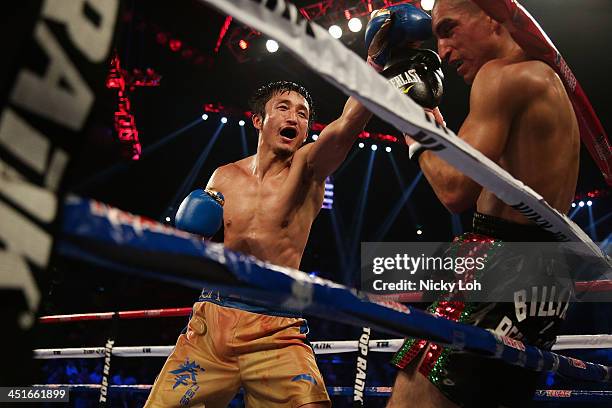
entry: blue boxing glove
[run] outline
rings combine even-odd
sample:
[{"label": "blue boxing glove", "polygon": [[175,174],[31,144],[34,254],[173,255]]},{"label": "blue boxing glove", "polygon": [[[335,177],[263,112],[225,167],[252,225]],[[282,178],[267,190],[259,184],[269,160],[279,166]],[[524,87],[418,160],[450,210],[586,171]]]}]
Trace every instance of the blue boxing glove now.
[{"label": "blue boxing glove", "polygon": [[368,63],[380,72],[386,64],[391,50],[408,44],[412,44],[417,47],[421,41],[424,41],[432,37],[431,17],[426,13],[420,9],[410,4],[403,4],[377,10],[372,13],[371,18],[366,27],[365,34],[365,44],[368,51]]},{"label": "blue boxing glove", "polygon": [[197,189],[191,192],[181,203],[175,217],[175,224],[178,229],[210,238],[220,229],[223,221],[223,212],[224,198],[221,193],[210,190]]}]

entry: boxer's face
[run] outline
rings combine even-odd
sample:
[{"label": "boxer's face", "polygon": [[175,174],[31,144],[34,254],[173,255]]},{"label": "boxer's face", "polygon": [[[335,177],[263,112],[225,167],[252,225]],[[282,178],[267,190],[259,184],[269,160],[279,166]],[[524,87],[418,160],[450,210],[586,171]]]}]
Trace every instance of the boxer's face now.
[{"label": "boxer's face", "polygon": [[496,50],[495,45],[494,26],[491,20],[479,9],[475,9],[476,6],[464,2],[442,1],[432,11],[432,25],[434,33],[438,40],[438,51],[442,60],[449,65],[455,68],[458,74],[463,77],[466,83],[471,84],[480,68],[488,61],[494,58]]},{"label": "boxer's face", "polygon": [[275,154],[283,155],[292,155],[302,144],[307,135],[310,113],[308,103],[304,97],[298,93],[292,91],[276,93],[265,105],[265,117],[254,116],[253,121],[255,128],[259,130],[261,139],[260,143],[269,146]]}]

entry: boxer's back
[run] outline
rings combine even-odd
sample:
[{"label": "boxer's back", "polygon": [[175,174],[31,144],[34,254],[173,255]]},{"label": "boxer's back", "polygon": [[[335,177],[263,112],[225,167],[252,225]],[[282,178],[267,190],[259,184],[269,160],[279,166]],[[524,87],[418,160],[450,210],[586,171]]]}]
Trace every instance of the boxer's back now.
[{"label": "boxer's back", "polygon": [[[541,195],[551,206],[566,214],[574,196],[578,174],[580,143],[578,124],[570,101],[561,81],[551,68],[539,61],[524,61],[513,64],[512,70],[530,75],[530,87],[515,90],[527,94],[527,102],[521,110],[515,114],[504,151],[498,163],[504,169]],[[477,203],[477,210],[482,213],[521,223],[529,222],[526,218],[505,204],[489,191],[483,188]]]}]

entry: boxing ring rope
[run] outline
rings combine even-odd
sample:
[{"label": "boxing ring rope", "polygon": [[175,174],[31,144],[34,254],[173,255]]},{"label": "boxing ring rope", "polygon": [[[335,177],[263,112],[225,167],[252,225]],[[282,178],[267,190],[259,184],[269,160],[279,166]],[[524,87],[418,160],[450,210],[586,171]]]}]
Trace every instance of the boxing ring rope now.
[{"label": "boxing ring rope", "polygon": [[[558,336],[557,342],[551,349],[555,350],[598,349],[612,348],[612,335],[578,335]],[[105,347],[84,347],[82,348],[58,348],[34,349],[34,359],[96,358],[105,358]],[[114,346],[110,355],[121,357],[168,357],[175,345],[161,346],[146,346]],[[316,355],[356,352],[358,349],[358,341],[348,340],[338,341],[314,341],[310,343]],[[369,350],[375,352],[396,352],[401,346],[404,339],[380,339],[369,341]]]},{"label": "boxing ring rope", "polygon": [[[166,308],[128,311],[110,312],[101,312],[55,315],[41,316],[38,321],[42,324],[51,324],[67,322],[99,320],[126,319],[154,318],[171,317],[180,317],[189,316],[192,311],[192,307],[182,307],[180,308]],[[612,292],[612,281],[607,280],[576,282],[575,289],[575,293],[598,292]],[[412,292],[389,295],[381,295],[371,294],[371,300],[376,301],[383,301],[387,300],[391,301],[408,303],[413,302],[422,302],[422,292]]]},{"label": "boxing ring rope", "polygon": [[375,303],[368,300],[367,295],[341,285],[288,268],[280,267],[225,249],[222,244],[207,243],[198,237],[138,216],[133,215],[94,201],[72,197],[65,202],[61,239],[57,242],[59,253],[125,272],[174,282],[200,289],[212,284],[224,294],[232,294],[246,300],[270,307],[302,312],[362,327],[366,326],[389,334],[422,338],[460,350],[476,352],[536,371],[554,371],[574,379],[611,382],[612,368],[555,354],[485,330],[430,315],[422,311],[392,302]]},{"label": "boxing ring rope", "polygon": [[[225,249],[221,244],[207,243],[198,237],[94,201],[72,197],[65,202],[61,239],[57,242],[59,254],[84,260],[120,271],[174,282],[200,289],[212,283],[224,293],[236,294],[256,303],[305,312],[358,326],[367,326],[392,334],[430,339],[457,349],[480,353],[538,371],[552,371],[579,380],[611,382],[612,368],[542,350],[479,328],[436,317],[394,302],[371,302],[367,295],[327,280],[309,276],[302,272],[265,263],[253,258]],[[40,319],[47,324],[83,321],[187,316],[192,308],[160,309],[45,316]],[[538,390],[535,401],[585,402],[610,401],[611,393],[606,391],[561,390]],[[109,358],[104,347],[35,350],[35,358],[43,359],[62,358]],[[111,357],[166,357],[173,346],[112,347]],[[608,347],[612,342],[612,336],[567,336],[568,348]],[[357,341],[314,342],[315,351],[319,354],[350,352],[357,350]],[[372,351],[391,352],[400,346],[401,339],[371,340]],[[147,392],[151,385],[110,385],[111,392]],[[383,397],[389,394],[390,387],[368,387],[365,396]],[[330,395],[351,395],[353,387],[329,387]],[[99,384],[69,384],[71,388],[100,390]],[[560,345],[566,341],[560,336]]]},{"label": "boxing ring rope", "polygon": [[[534,401],[543,402],[604,402],[609,401],[612,396],[612,391],[565,390],[536,390]],[[118,392],[149,392],[152,387],[152,384],[135,384],[131,385],[111,385],[107,386],[111,391]],[[57,387],[68,388],[76,390],[80,389],[87,390],[99,390],[102,386],[99,384],[34,384],[33,387]],[[370,397],[387,397],[391,395],[392,387],[379,387],[365,387],[364,392],[365,396]],[[327,391],[332,396],[353,396],[353,387],[327,386]]]},{"label": "boxing ring rope", "polygon": [[[43,316],[38,319],[40,323],[47,324],[78,321],[101,320],[110,320],[114,318],[123,319],[155,318],[189,316],[192,310],[190,306],[180,308],[166,308],[128,311],[110,312],[103,312],[76,314]],[[612,280],[598,280],[594,281],[579,281],[575,283],[575,289],[576,293],[594,292],[612,292]],[[372,295],[373,300],[391,300],[401,302],[417,302],[422,301],[422,293],[418,292],[413,292],[404,294],[390,295]]]},{"label": "boxing ring rope", "polygon": [[39,323],[49,324],[56,323],[80,321],[103,320],[110,320],[115,318],[122,319],[156,318],[167,317],[176,317],[187,316],[191,313],[192,309],[191,307],[185,307],[181,308],[170,308],[154,309],[127,311],[89,313],[62,315],[57,315],[43,316],[39,318]]},{"label": "boxing ring rope", "polygon": [[[140,319],[174,317],[185,317],[191,315],[192,307],[183,307],[111,312],[86,313],[42,316],[39,321],[46,324],[62,323],[82,321],[93,321],[117,319]],[[559,335],[551,350],[612,348],[612,335],[604,334],[596,335]],[[88,348],[54,348],[34,350],[34,358],[41,359],[64,358],[103,358],[105,347],[90,347]],[[145,346],[113,347],[112,355],[124,357],[154,356],[167,357],[174,346]],[[358,351],[358,341],[349,341],[316,341],[310,342],[316,354],[326,354]],[[380,339],[369,341],[369,350],[376,352],[394,352],[398,350],[404,339]],[[583,284],[583,288],[587,291],[591,289],[589,282],[578,282]],[[608,280],[605,284],[596,286],[598,290],[611,284]]]}]

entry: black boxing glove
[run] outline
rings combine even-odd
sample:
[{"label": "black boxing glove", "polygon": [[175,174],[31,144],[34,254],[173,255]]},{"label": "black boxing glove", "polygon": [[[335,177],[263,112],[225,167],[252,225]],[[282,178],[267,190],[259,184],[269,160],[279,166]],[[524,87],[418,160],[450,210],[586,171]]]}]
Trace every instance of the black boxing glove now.
[{"label": "black boxing glove", "polygon": [[394,49],[381,74],[387,78],[390,83],[412,98],[417,103],[422,107],[432,109],[438,106],[441,100],[443,93],[443,82],[444,76],[441,67],[441,60],[437,53],[431,50],[425,49],[403,48],[403,49]]}]

